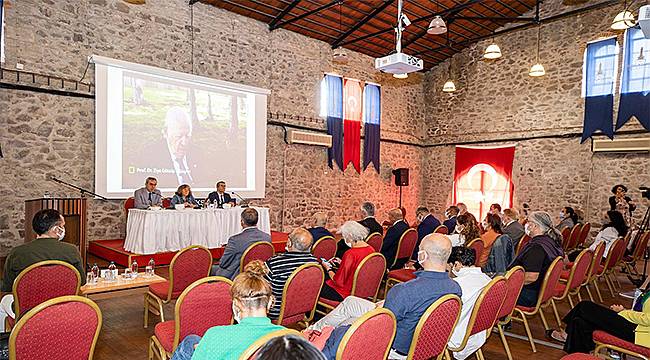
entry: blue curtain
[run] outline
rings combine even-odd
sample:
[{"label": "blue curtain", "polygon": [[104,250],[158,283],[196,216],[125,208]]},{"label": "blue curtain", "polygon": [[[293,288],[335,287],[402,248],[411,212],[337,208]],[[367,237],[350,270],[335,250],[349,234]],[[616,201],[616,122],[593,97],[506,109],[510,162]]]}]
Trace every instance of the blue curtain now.
[{"label": "blue curtain", "polygon": [[363,110],[364,134],[364,150],[363,169],[365,170],[371,162],[374,166],[375,170],[379,173],[380,169],[380,131],[381,109],[381,90],[378,85],[370,84],[366,84],[364,91],[364,106]]},{"label": "blue curtain", "polygon": [[328,166],[333,169],[333,161],[338,165],[339,169],[343,169],[343,154],[342,150],[343,130],[343,82],[341,77],[326,74],[321,84],[321,115],[325,116],[327,120],[327,133],[332,136],[332,147],[328,149]]},{"label": "blue curtain", "polygon": [[650,130],[650,60],[648,57],[650,54],[650,39],[645,39],[641,29],[630,28],[626,31],[625,38],[625,49],[623,62],[621,86],[621,93],[616,126],[617,130],[621,128],[632,116],[636,117],[646,130]]},{"label": "blue curtain", "polygon": [[613,95],[614,85],[616,78],[617,45],[616,38],[611,38],[605,40],[589,43],[585,51],[585,59],[583,71],[583,93],[585,100],[583,127],[581,143],[592,136],[598,129],[612,140],[614,131],[613,126]]}]

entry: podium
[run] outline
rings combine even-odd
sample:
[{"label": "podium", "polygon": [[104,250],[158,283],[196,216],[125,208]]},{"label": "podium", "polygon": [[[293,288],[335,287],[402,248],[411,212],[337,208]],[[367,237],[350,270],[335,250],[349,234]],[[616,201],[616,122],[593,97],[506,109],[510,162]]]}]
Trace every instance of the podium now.
[{"label": "podium", "polygon": [[43,198],[39,199],[25,200],[25,243],[36,239],[36,234],[31,226],[34,215],[39,211],[45,209],[54,209],[59,211],[65,220],[66,235],[63,241],[73,244],[78,248],[81,256],[83,266],[86,267],[86,255],[87,243],[86,239],[87,221],[87,209],[86,198]]}]

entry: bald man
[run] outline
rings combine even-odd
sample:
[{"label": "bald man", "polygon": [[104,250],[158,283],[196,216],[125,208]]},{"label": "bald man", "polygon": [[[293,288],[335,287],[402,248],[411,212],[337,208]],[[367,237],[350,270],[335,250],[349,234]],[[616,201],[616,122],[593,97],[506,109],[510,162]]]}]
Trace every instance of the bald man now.
[{"label": "bald man", "polygon": [[295,269],[307,263],[318,263],[316,258],[310,252],[313,242],[313,238],[309,231],[303,228],[296,228],[289,234],[285,252],[274,256],[266,261],[269,271],[266,277],[271,285],[273,294],[275,298],[274,304],[269,311],[268,316],[272,319],[277,319],[280,312],[283,290],[288,279]]},{"label": "bald man", "polygon": [[457,282],[451,280],[446,271],[447,261],[451,252],[451,243],[447,236],[438,233],[434,233],[424,237],[420,245],[418,253],[418,259],[424,270],[415,272],[416,278],[410,281],[395,285],[387,294],[385,302],[374,303],[354,296],[349,296],[331,312],[307,329],[311,330],[320,331],[326,326],[336,327],[325,344],[323,351],[327,359],[334,358],[339,344],[345,332],[354,321],[369,311],[382,306],[392,311],[397,319],[397,330],[388,359],[406,359],[415,329],[420,318],[429,306],[441,297],[448,294],[454,294],[461,297],[461,289]]},{"label": "bald man", "polygon": [[398,208],[393,208],[388,213],[388,220],[391,224],[387,231],[383,241],[382,247],[380,252],[383,254],[386,259],[388,268],[392,270],[402,268],[409,259],[409,256],[402,259],[398,259],[394,266],[393,264],[395,258],[400,238],[409,228],[408,224],[404,221],[402,211]]},{"label": "bald man", "polygon": [[326,228],[328,220],[327,214],[324,212],[318,212],[313,215],[312,222],[312,227],[307,230],[311,233],[313,238],[314,242],[325,236],[333,236],[331,232]]}]

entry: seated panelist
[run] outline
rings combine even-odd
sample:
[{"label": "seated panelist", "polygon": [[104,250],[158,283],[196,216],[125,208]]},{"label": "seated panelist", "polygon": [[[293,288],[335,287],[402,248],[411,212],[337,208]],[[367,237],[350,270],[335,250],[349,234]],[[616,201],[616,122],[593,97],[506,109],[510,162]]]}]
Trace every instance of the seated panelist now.
[{"label": "seated panelist", "polygon": [[157,179],[153,177],[148,177],[145,181],[145,187],[140,188],[134,192],[134,207],[138,209],[146,209],[152,206],[158,206],[162,207],[162,197],[161,193],[157,188]]},{"label": "seated panelist", "polygon": [[179,186],[176,192],[171,201],[171,207],[175,207],[176,205],[181,204],[185,205],[185,208],[200,208],[200,206],[192,194],[190,186],[185,184]]},{"label": "seated panelist", "polygon": [[219,181],[216,185],[217,191],[211,192],[206,200],[206,203],[213,203],[219,208],[223,208],[223,204],[228,203],[234,203],[235,201],[229,194],[225,192],[226,188],[226,183],[223,181]]}]

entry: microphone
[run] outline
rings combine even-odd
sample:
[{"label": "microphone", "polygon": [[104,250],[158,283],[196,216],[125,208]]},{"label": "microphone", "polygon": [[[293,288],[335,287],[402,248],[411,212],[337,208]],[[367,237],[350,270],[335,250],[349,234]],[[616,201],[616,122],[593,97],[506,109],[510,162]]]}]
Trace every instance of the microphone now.
[{"label": "microphone", "polygon": [[248,207],[248,201],[238,194],[237,192],[231,191],[232,194],[237,196],[241,201],[240,203],[240,207],[245,208],[243,207]]}]

